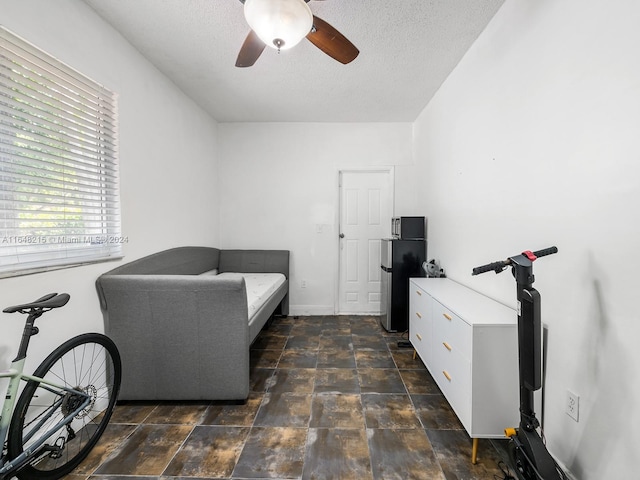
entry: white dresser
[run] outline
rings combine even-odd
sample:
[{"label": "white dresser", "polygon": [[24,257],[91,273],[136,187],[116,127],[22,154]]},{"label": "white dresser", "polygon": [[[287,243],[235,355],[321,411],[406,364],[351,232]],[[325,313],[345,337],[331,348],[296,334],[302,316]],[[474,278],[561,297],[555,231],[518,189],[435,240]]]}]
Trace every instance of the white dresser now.
[{"label": "white dresser", "polygon": [[417,353],[423,361],[468,433],[474,440],[473,459],[474,464],[477,453],[477,438],[504,438],[504,428],[515,427],[519,424],[519,394],[517,336],[517,316],[514,310],[449,279],[443,278],[411,278],[410,283],[410,305],[409,338]]}]

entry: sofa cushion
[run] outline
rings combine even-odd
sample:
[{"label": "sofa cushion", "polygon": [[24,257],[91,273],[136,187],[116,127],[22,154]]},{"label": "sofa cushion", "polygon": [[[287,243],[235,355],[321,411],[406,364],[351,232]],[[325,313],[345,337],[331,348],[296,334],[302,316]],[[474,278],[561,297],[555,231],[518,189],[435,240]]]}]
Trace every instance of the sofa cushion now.
[{"label": "sofa cushion", "polygon": [[278,289],[282,285],[286,282],[285,275],[278,273],[253,273],[249,274],[245,273],[225,272],[216,276],[221,279],[232,278],[244,278],[245,282],[248,308],[248,317],[250,321],[256,313]]}]

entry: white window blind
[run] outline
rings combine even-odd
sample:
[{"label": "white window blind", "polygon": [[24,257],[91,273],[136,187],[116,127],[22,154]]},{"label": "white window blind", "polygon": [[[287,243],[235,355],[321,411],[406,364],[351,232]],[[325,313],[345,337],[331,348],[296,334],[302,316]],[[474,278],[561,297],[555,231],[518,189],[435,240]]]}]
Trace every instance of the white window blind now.
[{"label": "white window blind", "polygon": [[121,235],[117,158],[117,108],[115,94],[6,30],[0,26],[0,276],[28,273],[45,269],[105,260],[121,256],[122,245],[127,239]]}]

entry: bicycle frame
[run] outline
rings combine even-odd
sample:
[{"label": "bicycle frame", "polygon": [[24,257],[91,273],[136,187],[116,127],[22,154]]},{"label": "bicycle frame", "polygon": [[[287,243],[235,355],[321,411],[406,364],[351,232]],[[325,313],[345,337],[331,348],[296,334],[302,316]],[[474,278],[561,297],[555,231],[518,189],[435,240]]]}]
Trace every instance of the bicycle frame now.
[{"label": "bicycle frame", "polygon": [[70,393],[84,397],[83,403],[74,411],[66,416],[45,432],[39,434],[40,438],[19,456],[11,460],[5,460],[4,453],[0,461],[0,475],[4,475],[17,470],[25,464],[32,456],[36,454],[49,437],[59,430],[63,426],[70,423],[72,419],[91,403],[91,397],[84,392],[66,387],[50,381],[23,373],[25,358],[13,361],[9,371],[0,372],[0,378],[10,378],[0,420],[0,439],[3,445],[7,438],[12,413],[14,408],[20,381],[35,381],[48,386],[50,391],[61,398],[52,405],[46,408],[46,412],[39,420],[26,439],[30,439],[39,428],[58,411],[65,393]]},{"label": "bicycle frame", "polygon": [[[30,337],[38,333],[38,329],[34,325],[36,319],[45,312],[41,311],[29,314],[26,323],[16,359],[12,362],[9,370],[0,372],[0,378],[10,378],[2,408],[0,419],[0,437],[3,447],[0,457],[0,480],[7,478],[12,473],[18,470],[37,454],[46,441],[63,426],[71,423],[74,418],[91,403],[91,397],[82,391],[60,385],[45,379],[23,373]],[[40,435],[38,439],[14,459],[7,460],[4,446],[8,439],[9,428],[18,393],[20,381],[32,381],[39,382],[43,387],[59,397],[52,405],[48,406],[31,430],[23,439],[27,441],[32,439],[36,433]],[[40,427],[56,413],[62,404],[65,394],[72,394],[84,398],[82,404],[75,410],[60,420],[52,427],[44,432],[39,432]]]}]

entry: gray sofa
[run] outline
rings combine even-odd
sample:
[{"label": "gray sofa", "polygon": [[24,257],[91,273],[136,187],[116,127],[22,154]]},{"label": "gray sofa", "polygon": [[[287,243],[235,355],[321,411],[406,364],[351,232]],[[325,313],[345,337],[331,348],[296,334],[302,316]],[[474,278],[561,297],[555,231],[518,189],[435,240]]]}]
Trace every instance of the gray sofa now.
[{"label": "gray sofa", "polygon": [[[104,317],[106,334],[116,342],[122,356],[123,372],[120,400],[246,400],[249,392],[249,347],[273,313],[288,315],[289,250],[228,250],[205,247],[181,247],[160,252],[125,264],[100,276],[96,284]],[[283,273],[287,280],[269,298],[249,322],[245,282],[241,277],[223,279],[217,277],[217,272],[262,273]]]}]

